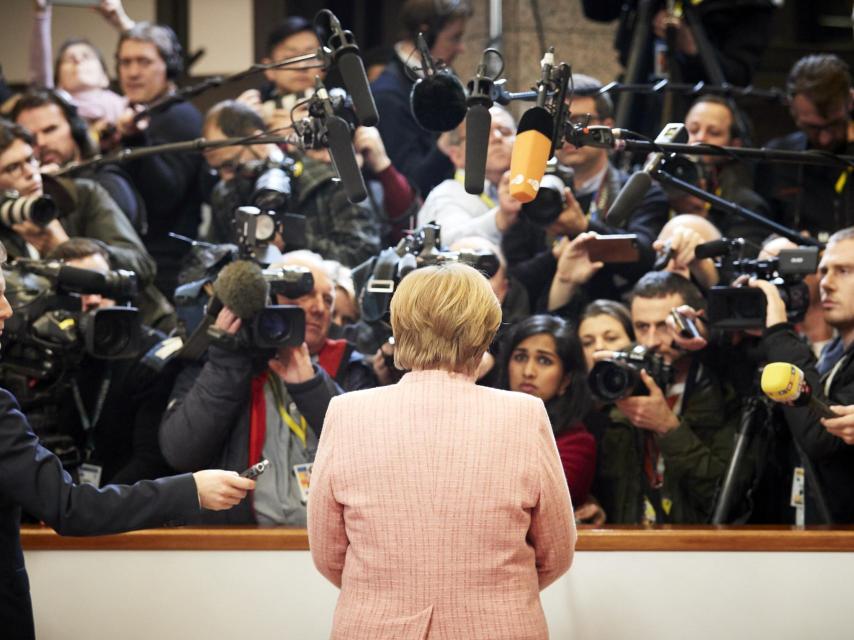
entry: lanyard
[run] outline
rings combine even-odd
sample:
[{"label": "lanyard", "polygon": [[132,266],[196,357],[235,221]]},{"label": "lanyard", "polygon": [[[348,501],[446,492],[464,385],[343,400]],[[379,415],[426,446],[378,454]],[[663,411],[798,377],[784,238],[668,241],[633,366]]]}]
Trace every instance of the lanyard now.
[{"label": "lanyard", "polygon": [[272,376],[268,376],[268,382],[276,404],[277,409],[282,420],[296,436],[305,448],[306,445],[307,422],[301,414],[299,424],[291,417],[285,406],[284,399],[284,395],[280,386],[280,382]]},{"label": "lanyard", "polygon": [[[606,211],[609,194],[609,189],[608,184],[610,171],[607,168],[603,175],[599,186],[592,199],[586,215],[588,220],[592,219],[600,211]],[[604,214],[601,219],[604,220],[606,216]]]},{"label": "lanyard", "polygon": [[[497,205],[494,199],[492,198],[484,191],[479,196],[480,200],[484,202],[489,209],[494,209]],[[455,174],[454,180],[461,184],[464,184],[464,174],[461,170],[457,170]]]},{"label": "lanyard", "polygon": [[94,431],[93,427],[97,424],[102,412],[111,382],[111,372],[108,371],[102,381],[95,404],[92,416],[90,417],[87,411],[80,392],[76,379],[72,380],[71,386],[75,403],[82,426],[86,434],[86,440],[87,458],[89,453],[94,450]]},{"label": "lanyard", "polygon": [[846,186],[849,176],[852,171],[852,167],[845,167],[840,174],[835,184],[835,190],[837,194],[841,194],[844,190]]}]

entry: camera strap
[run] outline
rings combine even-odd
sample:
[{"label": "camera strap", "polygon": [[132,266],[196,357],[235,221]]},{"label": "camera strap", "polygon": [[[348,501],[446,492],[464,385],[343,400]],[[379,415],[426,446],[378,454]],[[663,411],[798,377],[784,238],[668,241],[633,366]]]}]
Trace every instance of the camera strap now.
[{"label": "camera strap", "polygon": [[93,412],[90,417],[84,402],[76,379],[73,379],[71,383],[72,392],[75,403],[82,426],[86,435],[86,447],[87,457],[94,449],[94,427],[100,418],[111,383],[111,377],[112,373],[109,369],[103,378],[97,395]]}]

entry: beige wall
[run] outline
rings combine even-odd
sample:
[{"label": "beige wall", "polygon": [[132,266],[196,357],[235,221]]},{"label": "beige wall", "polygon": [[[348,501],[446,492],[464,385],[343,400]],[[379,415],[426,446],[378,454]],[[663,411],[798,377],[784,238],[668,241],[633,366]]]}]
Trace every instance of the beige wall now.
[{"label": "beige wall", "polygon": [[[0,20],[0,59],[6,79],[11,83],[22,83],[28,80],[29,49],[32,20],[33,0],[2,0],[2,20]],[[103,51],[112,77],[114,75],[113,57],[118,36],[115,30],[91,8],[65,7],[53,7],[52,41],[55,53],[58,46],[69,37],[86,37]],[[153,20],[155,13],[155,0],[124,0],[124,5],[129,15],[136,20]]]},{"label": "beige wall", "polygon": [[190,27],[189,36],[189,46],[192,52],[204,47],[205,54],[192,69],[193,75],[228,74],[243,70],[253,64],[253,0],[189,0]]}]

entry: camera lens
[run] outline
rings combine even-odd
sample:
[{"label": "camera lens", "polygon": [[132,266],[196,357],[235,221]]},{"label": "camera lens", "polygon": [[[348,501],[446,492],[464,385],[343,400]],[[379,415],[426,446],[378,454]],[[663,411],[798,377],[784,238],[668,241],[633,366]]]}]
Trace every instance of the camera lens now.
[{"label": "camera lens", "polygon": [[593,394],[602,401],[611,402],[626,396],[629,391],[634,388],[638,377],[637,371],[629,364],[607,360],[596,363],[589,374],[589,385]]},{"label": "camera lens", "polygon": [[107,358],[118,355],[126,350],[130,344],[132,336],[123,317],[99,317],[95,324],[92,343],[94,352],[99,356]]},{"label": "camera lens", "polygon": [[290,333],[290,323],[287,317],[279,312],[275,309],[267,308],[260,312],[257,325],[260,336],[266,343],[284,343],[287,339]]}]

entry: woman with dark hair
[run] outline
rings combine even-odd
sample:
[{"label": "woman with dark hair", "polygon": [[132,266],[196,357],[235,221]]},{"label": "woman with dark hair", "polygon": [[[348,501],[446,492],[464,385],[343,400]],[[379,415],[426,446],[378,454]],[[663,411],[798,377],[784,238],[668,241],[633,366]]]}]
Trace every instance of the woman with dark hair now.
[{"label": "woman with dark hair", "polygon": [[561,317],[547,315],[534,315],[516,324],[508,335],[502,351],[502,387],[538,397],[545,403],[574,505],[582,505],[586,500],[594,477],[596,453],[595,439],[588,429],[586,423],[595,407],[587,383],[587,371],[583,352],[574,327]]},{"label": "woman with dark hair", "polygon": [[631,315],[627,307],[619,302],[607,299],[599,299],[587,305],[581,315],[578,327],[578,335],[583,349],[588,371],[592,368],[594,362],[593,355],[596,351],[620,351],[629,348],[635,340],[634,331],[631,320]]}]

